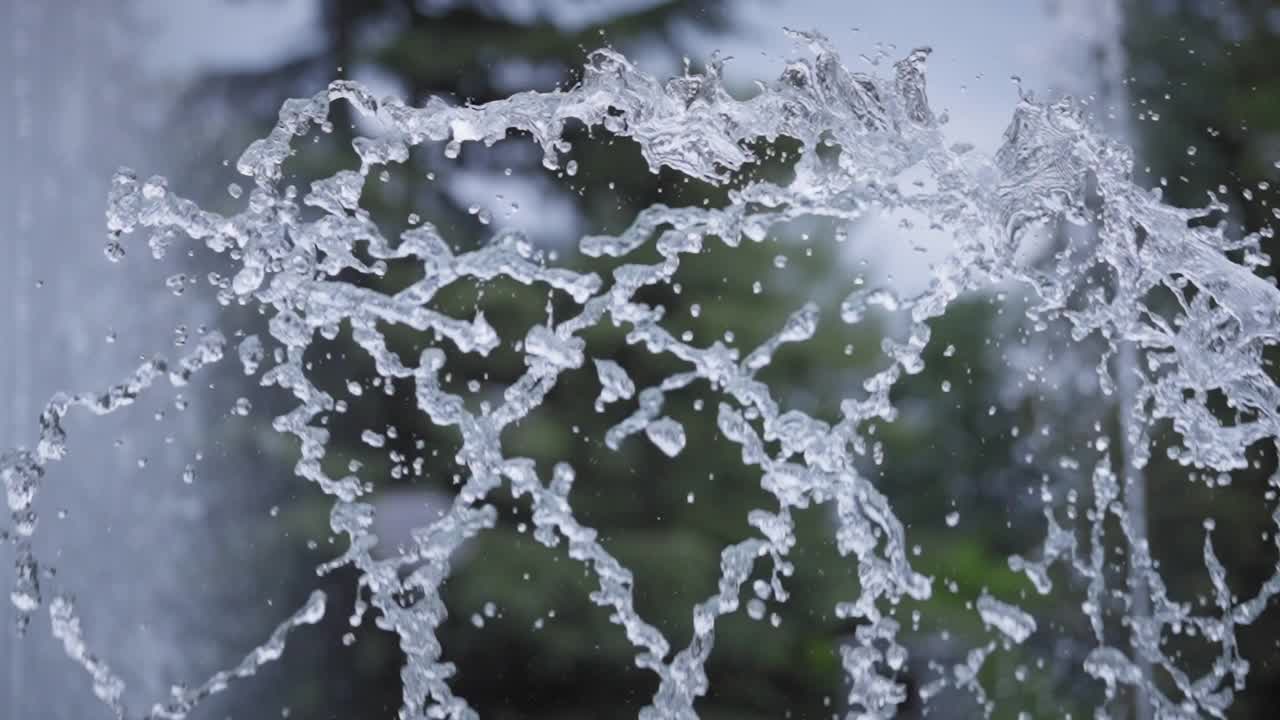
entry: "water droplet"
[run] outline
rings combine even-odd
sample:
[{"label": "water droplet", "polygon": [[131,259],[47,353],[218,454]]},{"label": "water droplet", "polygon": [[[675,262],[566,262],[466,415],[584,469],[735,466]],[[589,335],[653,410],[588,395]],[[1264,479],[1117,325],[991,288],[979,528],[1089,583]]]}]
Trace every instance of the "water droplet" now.
[{"label": "water droplet", "polygon": [[126,255],[124,247],[118,241],[113,239],[108,241],[104,247],[104,254],[109,261],[115,263],[121,261]]}]

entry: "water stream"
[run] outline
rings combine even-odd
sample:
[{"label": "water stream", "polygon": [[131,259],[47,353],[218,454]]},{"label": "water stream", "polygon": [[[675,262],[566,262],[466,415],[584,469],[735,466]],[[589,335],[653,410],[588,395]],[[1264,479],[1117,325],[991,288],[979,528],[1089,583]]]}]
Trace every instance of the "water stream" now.
[{"label": "water stream", "polygon": [[[936,582],[913,568],[910,533],[863,463],[877,451],[872,428],[898,419],[890,394],[901,380],[922,370],[933,321],[965,294],[1012,286],[1027,290],[1032,323],[1066,323],[1075,339],[1096,338],[1106,348],[1095,372],[1108,395],[1122,387],[1126,446],[1121,468],[1103,440],[1078,460],[1091,468],[1092,507],[1078,520],[1045,508],[1045,542],[1008,560],[1042,594],[1056,593],[1060,568],[1089,588],[1082,608],[1095,640],[1079,668],[1107,689],[1101,715],[1127,691],[1138,687],[1158,718],[1222,717],[1249,676],[1237,642],[1280,590],[1280,570],[1238,598],[1214,549],[1212,525],[1202,529],[1204,572],[1215,593],[1203,606],[1172,597],[1130,510],[1160,422],[1179,434],[1168,455],[1195,472],[1220,475],[1248,467],[1250,449],[1280,438],[1280,400],[1262,355],[1280,340],[1280,290],[1260,275],[1262,234],[1235,236],[1216,218],[1227,206],[1211,195],[1202,208],[1175,208],[1133,182],[1133,151],[1097,128],[1087,101],[1040,102],[1024,90],[997,153],[988,158],[949,137],[945,120],[928,104],[924,47],[876,72],[852,72],[818,33],[794,32],[798,57],[748,99],[732,97],[719,81],[720,61],[662,82],[609,48],[591,53],[579,84],[567,90],[522,93],[481,106],[456,106],[435,98],[416,108],[347,80],[282,106],[275,129],[246,149],[235,167],[251,183],[234,215],[205,210],[160,178],[119,171],[109,192],[107,257],[116,261],[146,254],[148,235],[180,236],[232,260],[236,272],[213,280],[222,303],[262,308],[270,332],[236,339],[211,330],[173,359],[147,359],[104,391],[55,394],[29,430],[30,444],[0,459],[18,562],[12,605],[23,619],[48,609],[54,634],[117,717],[182,718],[201,700],[282,656],[288,632],[321,619],[326,599],[316,593],[237,666],[138,709],[125,707],[123,678],[108,650],[87,647],[78,607],[62,594],[65,579],[36,583],[52,562],[35,551],[37,509],[78,441],[64,427],[78,415],[109,416],[168,385],[183,389],[215,362],[237,362],[263,386],[290,393],[297,405],[274,419],[274,430],[297,440],[296,476],[332,497],[331,529],[347,538],[347,549],[319,569],[357,568],[360,599],[354,613],[397,635],[403,653],[401,718],[473,718],[477,713],[450,688],[449,650],[435,638],[445,612],[441,589],[459,549],[498,520],[488,497],[505,490],[532,501],[534,538],[584,566],[599,582],[590,600],[608,610],[658,687],[641,718],[695,718],[721,617],[742,611],[753,571],[768,574],[752,591],[762,600],[784,604],[794,561],[793,513],[819,503],[833,508],[833,540],[857,570],[861,591],[836,605],[835,614],[862,621],[841,654],[849,718],[892,718],[909,691],[899,676],[911,631],[893,613],[900,602],[930,598]],[[755,532],[722,550],[718,589],[692,608],[693,636],[677,646],[636,610],[633,574],[573,509],[574,487],[592,482],[591,469],[560,463],[549,472],[504,451],[504,431],[532,414],[567,372],[598,375],[601,403],[626,403],[631,415],[602,434],[605,448],[647,441],[677,462],[687,451],[684,428],[662,410],[668,394],[696,385],[714,397],[708,412],[772,499],[749,517]],[[546,172],[563,180],[578,172],[566,128],[578,124],[637,144],[649,166],[732,189],[722,206],[648,207],[621,233],[580,238],[580,255],[613,263],[606,275],[563,267],[513,229],[499,229],[482,249],[456,253],[443,230],[424,222],[390,238],[360,202],[365,185],[415,152],[441,152],[454,159],[468,143],[494,144],[515,134],[540,147]],[[761,345],[687,341],[667,328],[664,308],[639,299],[647,287],[671,284],[683,261],[713,244],[731,248],[764,241],[777,227],[801,217],[851,221],[882,211],[917,213],[955,239],[948,256],[916,296],[850,284],[838,313],[805,302]],[[309,351],[347,326],[384,383],[412,390],[421,414],[457,434],[467,475],[441,517],[425,517],[402,548],[380,547],[368,494],[373,478],[331,471],[328,422],[340,422],[346,404],[312,378]],[[882,343],[883,366],[840,404],[839,416],[818,418],[788,406],[760,377],[781,348],[884,311],[904,320]],[[435,303],[445,288],[500,278],[546,287],[576,308],[514,337],[500,337],[482,311],[451,316]],[[991,712],[979,675],[986,660],[1040,633],[1056,632],[1010,598],[983,591],[971,608],[989,630],[963,663],[936,671],[916,692],[926,705],[948,686],[971,693]],[[360,165],[322,178],[300,178],[285,165],[308,138],[325,132],[336,104],[345,105],[371,131],[353,143]],[[627,344],[678,361],[682,370],[642,388],[583,336],[605,322],[625,328]],[[502,347],[521,352],[526,370],[495,399],[451,381],[450,354],[485,356]],[[753,140],[782,137],[803,145],[790,181],[752,179]],[[1218,661],[1194,675],[1164,641],[1190,628],[1217,651]],[[386,327],[408,327],[431,339],[412,357],[390,350]],[[393,293],[372,289],[361,280],[412,267],[414,281]],[[1119,634],[1104,617],[1104,595],[1134,607]],[[1113,560],[1128,565],[1128,580],[1115,584]],[[1229,423],[1213,410],[1222,401],[1236,416]]]}]

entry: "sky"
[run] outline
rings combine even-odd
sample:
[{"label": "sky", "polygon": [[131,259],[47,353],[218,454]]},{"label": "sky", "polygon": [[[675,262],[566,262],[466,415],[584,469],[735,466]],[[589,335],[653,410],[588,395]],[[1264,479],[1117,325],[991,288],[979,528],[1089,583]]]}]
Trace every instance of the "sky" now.
[{"label": "sky", "polygon": [[769,3],[755,2],[744,5],[745,25],[750,29],[724,50],[736,56],[737,72],[750,76],[773,76],[792,47],[781,28],[818,29],[830,38],[852,70],[866,65],[859,55],[873,56],[878,42],[886,47],[891,62],[919,46],[932,47],[928,70],[930,102],[936,111],[948,111],[951,133],[981,149],[995,150],[1017,97],[1011,76],[1019,75],[1027,87],[1044,87],[1048,84],[1043,47],[1056,28],[1041,2],[1034,0],[987,0],[979,4],[939,0],[915,0],[830,2],[822,0],[783,0]]},{"label": "sky", "polygon": [[[1057,29],[1044,3],[1037,0],[985,0],[981,3],[957,3],[952,0],[836,1],[826,0],[748,0],[739,5],[740,22],[732,33],[702,38],[697,45],[733,56],[726,73],[734,82],[773,78],[794,48],[783,28],[817,29],[828,35],[851,68],[858,69],[860,55],[873,56],[881,43],[893,58],[919,46],[931,46],[930,93],[935,109],[950,111],[953,132],[980,147],[994,149],[1016,96],[1010,77],[1018,74],[1028,88],[1046,87],[1048,78],[1045,46]],[[144,54],[158,71],[179,76],[213,66],[250,66],[288,56],[310,43],[317,11],[314,0],[189,0],[176,4],[165,0],[142,0],[143,15],[155,28]],[[577,21],[592,17],[582,0],[558,0],[562,15]],[[531,0],[511,0],[514,15],[524,14]]]},{"label": "sky", "polygon": [[[818,29],[829,37],[850,69],[868,68],[869,59],[882,55],[886,66],[918,46],[932,47],[928,70],[930,104],[949,118],[947,133],[951,140],[970,143],[980,152],[995,153],[1018,96],[1012,77],[1018,75],[1023,87],[1043,94],[1060,71],[1051,55],[1063,42],[1064,25],[1052,18],[1045,0],[985,0],[981,3],[959,3],[952,0],[841,0],[748,0],[739,5],[739,23],[729,34],[694,36],[690,45],[733,57],[724,70],[730,87],[748,87],[754,79],[772,80],[797,49],[783,28]],[[289,56],[313,41],[317,13],[315,0],[187,0],[182,3],[142,0],[143,15],[156,28],[144,53],[157,72],[179,78],[209,67],[252,66]],[[904,294],[919,290],[928,279],[927,266],[945,256],[948,238],[907,237],[895,218],[866,221],[862,232],[854,234],[848,253],[867,259],[889,278],[888,283]],[[551,6],[553,15],[573,25],[589,24],[604,4],[573,0],[508,0],[506,6],[514,16],[529,16],[534,5]],[[528,207],[545,193],[535,188],[505,188],[504,196]],[[484,207],[491,198],[475,195],[491,183],[482,178],[453,190]],[[549,206],[539,217],[544,224],[572,220],[570,208],[555,214]],[[674,67],[655,67],[659,58],[636,57],[642,67],[656,74],[674,72]],[[525,227],[535,239],[550,229]],[[620,0],[626,4],[642,5],[648,0]],[[427,3],[444,4],[455,0],[422,0]]]}]

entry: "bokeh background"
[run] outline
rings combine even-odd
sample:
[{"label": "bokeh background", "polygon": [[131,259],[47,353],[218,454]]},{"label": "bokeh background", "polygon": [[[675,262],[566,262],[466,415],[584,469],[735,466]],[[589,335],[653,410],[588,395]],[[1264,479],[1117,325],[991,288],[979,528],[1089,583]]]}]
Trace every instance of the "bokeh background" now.
[{"label": "bokeh background", "polygon": [[[245,145],[268,132],[281,102],[346,76],[419,105],[433,94],[461,104],[572,84],[588,50],[611,44],[660,77],[702,67],[714,49],[729,57],[724,82],[743,96],[796,53],[781,26],[826,32],[852,67],[883,73],[914,46],[930,44],[929,94],[954,139],[993,153],[1020,91],[1084,97],[1097,121],[1138,149],[1136,179],[1178,204],[1202,204],[1211,189],[1231,200],[1230,223],[1250,232],[1271,221],[1280,147],[1280,83],[1274,71],[1280,4],[1258,0],[892,2],[621,0],[0,0],[0,149],[0,338],[0,448],[31,443],[40,405],[54,390],[103,388],[153,351],[176,352],[204,328],[260,333],[265,321],[249,308],[220,306],[214,298],[227,261],[178,242],[157,260],[144,244],[113,265],[101,255],[106,187],[117,164],[169,177],[172,188],[222,212],[240,207],[233,162]],[[327,620],[292,636],[286,658],[197,711],[194,718],[393,718],[400,701],[396,638],[348,620],[356,583],[348,571],[317,578],[314,567],[342,550],[327,528],[328,500],[291,474],[293,447],[271,433],[270,418],[290,401],[256,388],[231,363],[177,397],[166,389],[118,418],[70,423],[72,456],[49,476],[40,545],[84,610],[86,638],[129,680],[135,707],[235,662],[318,585],[331,595]],[[935,577],[933,600],[897,609],[913,656],[902,674],[913,689],[950,670],[988,636],[971,604],[983,589],[1035,613],[1041,632],[983,666],[986,699],[951,689],[930,705],[930,718],[1003,717],[1089,717],[1103,690],[1078,669],[1092,642],[1080,584],[1059,568],[1055,593],[1040,597],[1006,560],[1044,541],[1046,503],[1063,522],[1090,507],[1089,470],[1101,452],[1123,462],[1116,397],[1102,393],[1095,370],[1099,346],[1026,321],[1019,287],[967,298],[935,322],[925,370],[898,387],[899,421],[876,428],[881,447],[864,460],[918,546],[916,569]],[[639,437],[610,452],[602,432],[630,411],[620,404],[596,413],[594,376],[577,373],[507,439],[508,453],[578,467],[573,505],[636,576],[637,609],[679,647],[690,634],[692,605],[714,590],[721,548],[750,534],[746,513],[768,499],[714,425],[714,402],[689,391],[667,409],[688,431],[687,450],[673,461]],[[487,718],[633,718],[656,689],[622,634],[588,598],[593,582],[579,565],[533,541],[527,504],[499,497],[500,526],[470,543],[444,590],[450,614],[439,635],[458,672],[452,686]],[[820,417],[837,415],[839,400],[881,365],[880,342],[903,325],[889,312],[850,328],[833,320],[854,279],[910,292],[945,254],[949,237],[904,217],[873,217],[847,227],[797,223],[763,243],[713,249],[683,265],[674,290],[650,298],[667,306],[672,326],[707,341],[731,333],[747,347],[775,331],[790,312],[812,298],[828,317],[817,339],[782,350],[763,376],[787,404]],[[642,207],[724,201],[725,190],[646,168],[634,146],[582,132],[574,140],[577,175],[556,179],[527,142],[466,148],[456,161],[432,147],[365,192],[368,207],[389,235],[421,220],[436,224],[459,250],[479,246],[496,227],[515,226],[571,264],[581,234],[622,229]],[[699,706],[705,719],[827,718],[844,707],[839,649],[857,627],[832,609],[857,594],[856,567],[836,553],[826,509],[800,514],[791,601],[725,618],[708,669],[712,690]],[[381,537],[389,548],[443,504],[457,481],[456,437],[433,428],[408,397],[374,386],[372,362],[342,335],[318,350],[315,373],[350,402],[331,455],[375,482]],[[1277,564],[1265,484],[1276,459],[1260,448],[1255,468],[1230,478],[1195,478],[1157,451],[1145,472],[1147,528],[1172,595],[1205,603],[1202,521],[1217,520],[1214,541],[1237,593],[1251,595]],[[0,718],[105,718],[80,670],[64,658],[40,621],[24,640],[0,635]],[[1280,705],[1280,622],[1274,613],[1240,637],[1253,671],[1230,716],[1269,719]],[[565,311],[539,290],[502,282],[440,301],[454,311],[478,304],[505,338]],[[299,177],[314,179],[354,164],[350,139],[367,129],[338,114],[332,131],[298,153]],[[673,370],[601,328],[588,338],[595,352],[621,362],[641,388]],[[484,361],[451,356],[456,380],[499,388],[522,367],[511,353]],[[787,142],[762,150],[758,177],[786,177]],[[1179,646],[1190,669],[1211,658],[1194,637]],[[362,431],[399,431],[380,449],[360,442]],[[1122,697],[1116,717],[1145,717],[1139,698]],[[1124,609],[1111,607],[1108,631],[1122,645]],[[914,692],[900,715],[923,716]],[[405,332],[397,346],[416,348],[424,339]]]}]

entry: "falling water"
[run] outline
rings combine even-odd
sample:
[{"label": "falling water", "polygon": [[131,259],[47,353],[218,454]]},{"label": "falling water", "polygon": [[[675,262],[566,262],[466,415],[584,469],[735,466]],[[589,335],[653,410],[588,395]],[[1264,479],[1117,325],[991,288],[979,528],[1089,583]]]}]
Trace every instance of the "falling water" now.
[{"label": "falling water", "polygon": [[[209,608],[192,595],[208,551],[181,529],[204,519],[207,503],[173,483],[205,429],[197,397],[183,413],[172,398],[145,398],[135,415],[116,417],[79,436],[72,451],[42,489],[40,517],[27,511],[27,455],[6,450],[26,443],[48,397],[69,383],[105,386],[137,364],[137,356],[172,344],[175,324],[195,328],[210,320],[208,306],[178,302],[148,274],[106,274],[100,248],[102,199],[119,158],[147,158],[140,135],[151,109],[128,43],[133,5],[115,0],[51,3],[0,0],[0,56],[6,69],[0,89],[0,155],[6,168],[0,181],[0,334],[7,339],[0,361],[0,445],[8,511],[0,525],[0,563],[19,567],[16,583],[5,582],[0,613],[0,718],[92,718],[103,711],[78,678],[68,680],[63,646],[76,622],[27,624],[37,588],[64,599],[48,606],[55,620],[76,604],[86,637],[111,651],[135,690],[155,694],[207,664],[203,657],[221,650],[200,623],[207,623]],[[58,559],[42,567],[31,563],[33,557]],[[163,271],[161,263],[141,270]]]},{"label": "falling water", "polygon": [[[695,718],[720,618],[741,611],[743,584],[760,567],[770,579],[754,588],[758,597],[784,603],[794,564],[793,512],[816,504],[833,508],[835,545],[857,568],[860,591],[834,606],[837,616],[862,620],[842,654],[849,717],[891,718],[909,691],[898,675],[911,633],[892,613],[898,602],[930,598],[935,581],[912,568],[909,530],[859,461],[877,448],[871,428],[898,418],[889,394],[904,378],[922,371],[931,323],[963,294],[1011,284],[1028,289],[1032,322],[1068,324],[1074,339],[1098,338],[1106,350],[1096,372],[1106,393],[1125,383],[1131,395],[1124,427],[1134,453],[1118,471],[1101,435],[1089,456],[1093,505],[1079,526],[1045,506],[1045,542],[1008,560],[1043,595],[1063,591],[1050,574],[1071,576],[1088,586],[1082,611],[1094,637],[1078,668],[1105,688],[1104,717],[1124,689],[1141,688],[1159,718],[1222,717],[1249,675],[1236,641],[1280,590],[1280,568],[1261,586],[1235,597],[1206,525],[1202,560],[1214,597],[1198,609],[1171,594],[1131,518],[1125,474],[1150,460],[1153,423],[1168,422],[1180,436],[1169,457],[1202,473],[1227,473],[1247,467],[1246,451],[1280,436],[1280,397],[1263,364],[1263,350],[1280,342],[1280,292],[1259,274],[1262,235],[1232,237],[1213,216],[1226,208],[1217,196],[1198,208],[1175,208],[1133,183],[1131,149],[1095,129],[1083,104],[1019,98],[998,153],[986,158],[951,140],[926,96],[927,48],[912,51],[885,75],[850,72],[820,34],[795,32],[802,55],[750,99],[734,99],[721,85],[719,62],[661,83],[612,50],[595,51],[573,89],[523,93],[481,106],[453,106],[434,98],[418,109],[347,80],[283,105],[275,129],[244,151],[236,168],[254,184],[236,215],[214,213],[177,194],[163,178],[117,173],[108,199],[108,257],[145,253],[144,233],[179,233],[236,262],[235,274],[216,283],[221,303],[259,306],[269,316],[269,334],[236,341],[210,331],[177,359],[152,358],[102,393],[56,394],[40,415],[33,448],[10,451],[1,462],[19,561],[13,600],[24,618],[48,606],[54,633],[118,717],[132,717],[121,698],[125,684],[104,653],[87,647],[80,615],[57,581],[36,586],[44,559],[31,551],[38,500],[76,439],[63,431],[73,414],[110,415],[166,384],[183,388],[214,362],[239,355],[245,372],[292,395],[297,406],[275,418],[274,429],[298,440],[297,475],[333,498],[330,525],[349,545],[320,572],[351,565],[359,574],[355,621],[373,611],[379,628],[397,635],[403,653],[401,718],[477,717],[448,681],[454,670],[435,634],[446,614],[440,588],[460,547],[497,522],[489,497],[503,487],[532,501],[535,539],[582,564],[600,583],[590,600],[607,609],[658,686],[641,718]],[[590,469],[560,463],[545,477],[530,459],[505,454],[502,433],[535,411],[564,375],[583,371],[599,377],[601,403],[624,403],[631,414],[604,434],[606,448],[647,441],[678,462],[686,449],[685,427],[663,412],[668,393],[698,384],[716,397],[716,424],[773,499],[749,515],[754,532],[722,550],[718,590],[692,608],[693,637],[678,648],[636,608],[633,575],[574,510],[574,487],[591,483]],[[424,223],[388,239],[360,203],[366,181],[425,145],[456,159],[464,143],[494,144],[514,131],[531,136],[549,173],[573,176],[569,123],[636,142],[649,166],[731,188],[722,206],[648,207],[622,233],[581,238],[582,255],[615,262],[607,276],[561,267],[512,229],[498,230],[482,249],[456,253],[440,229]],[[799,305],[772,337],[752,348],[724,339],[702,345],[676,337],[664,324],[664,309],[638,299],[644,289],[671,283],[683,260],[715,242],[736,249],[799,217],[851,221],[877,210],[918,212],[955,239],[924,290],[907,298],[850,285],[840,313],[829,316],[814,302]],[[445,513],[426,518],[398,552],[378,545],[367,476],[328,471],[329,424],[346,406],[312,378],[307,351],[335,334],[346,324],[385,384],[414,388],[418,411],[462,439],[458,460],[469,471]],[[861,323],[871,308],[906,319],[882,344],[885,365],[825,419],[788,407],[759,376],[785,344],[809,342],[831,323]],[[480,309],[462,318],[445,313],[435,299],[453,284],[501,278],[545,287],[574,301],[575,313],[501,338]],[[926,705],[947,686],[971,693],[992,712],[979,672],[989,658],[1053,629],[1011,598],[984,591],[971,608],[989,632],[955,667],[937,669],[917,692]],[[333,103],[344,103],[374,132],[353,142],[361,164],[299,187],[284,167],[300,138],[325,130]],[[325,599],[315,595],[234,668],[154,703],[143,718],[181,718],[203,698],[280,657],[289,631],[320,619]],[[451,388],[447,358],[451,352],[485,356],[501,346],[521,352],[525,369],[494,404]],[[640,388],[620,364],[596,353],[585,332],[605,322],[627,328],[627,344],[684,367],[658,384]],[[785,137],[804,146],[789,182],[754,180],[741,171],[757,160],[749,142]],[[1218,661],[1197,677],[1162,642],[1187,627],[1218,651]],[[1140,594],[1149,604],[1119,635],[1104,622],[1104,595],[1131,602]],[[415,358],[389,348],[387,326],[403,326],[433,338]],[[412,266],[415,280],[396,292],[377,291],[357,281]],[[1116,379],[1111,360],[1131,343],[1142,371]],[[1117,550],[1133,564],[1130,582],[1109,585],[1108,565]],[[1225,424],[1208,404],[1219,393],[1238,416]],[[1092,227],[1087,246],[1067,228]],[[1168,685],[1148,679],[1147,665],[1164,673]]]}]

